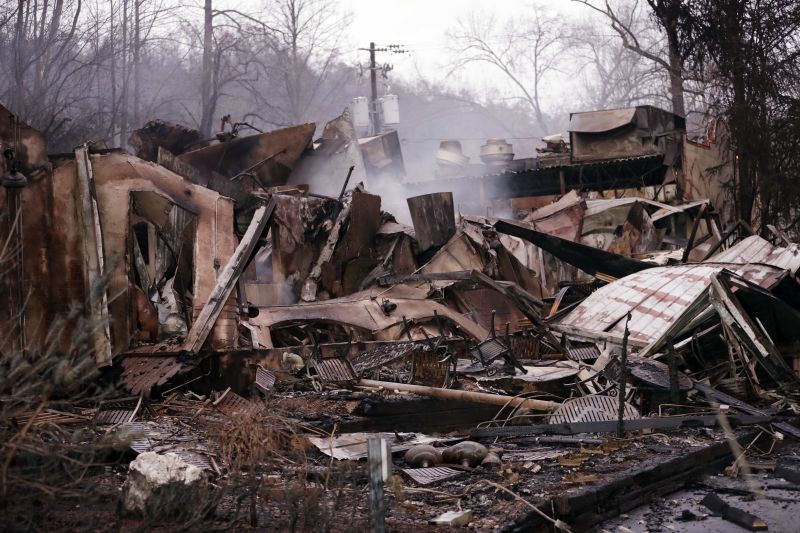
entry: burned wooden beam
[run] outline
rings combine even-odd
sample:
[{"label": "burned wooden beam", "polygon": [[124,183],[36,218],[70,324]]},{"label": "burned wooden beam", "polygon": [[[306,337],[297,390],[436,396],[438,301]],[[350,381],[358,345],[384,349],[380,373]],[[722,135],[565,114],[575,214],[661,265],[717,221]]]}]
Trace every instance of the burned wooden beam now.
[{"label": "burned wooden beam", "polygon": [[597,277],[618,279],[642,270],[658,266],[653,264],[637,260],[589,246],[536,231],[520,224],[499,220],[494,225],[497,231],[523,239],[550,253],[555,257],[587,273]]},{"label": "burned wooden beam", "polygon": [[256,245],[275,209],[275,203],[273,199],[268,204],[256,210],[249,227],[221,274],[205,305],[193,325],[184,343],[184,349],[190,353],[195,354],[200,351],[225,303],[230,296]]},{"label": "burned wooden beam", "polygon": [[402,391],[436,398],[466,401],[495,405],[546,411],[552,411],[562,404],[550,401],[518,398],[501,395],[424,386],[401,383],[361,379],[356,385],[367,387]]},{"label": "burned wooden beam", "polygon": [[318,286],[322,273],[322,266],[329,261],[330,261],[341,236],[343,226],[349,217],[353,203],[352,196],[349,201],[345,201],[344,206],[338,214],[329,234],[325,245],[319,255],[303,285],[301,291],[301,299],[306,302],[312,302],[316,300]]},{"label": "burned wooden beam", "polygon": [[80,207],[79,213],[85,239],[84,244],[85,279],[87,291],[87,305],[91,319],[98,325],[93,331],[93,339],[96,362],[98,366],[111,365],[111,341],[107,293],[104,280],[105,272],[105,262],[103,238],[92,167],[88,147],[84,145],[75,150],[78,192]]},{"label": "burned wooden beam", "polygon": [[720,515],[724,519],[751,531],[768,530],[766,522],[754,515],[735,507],[731,506],[716,495],[717,494],[710,493],[705,496],[701,502],[702,504],[716,514]]},{"label": "burned wooden beam", "polygon": [[741,343],[756,357],[763,368],[777,384],[793,383],[797,379],[780,352],[769,337],[762,330],[759,326],[745,311],[738,300],[720,274],[711,276],[712,298],[712,303],[724,323],[729,326]]}]

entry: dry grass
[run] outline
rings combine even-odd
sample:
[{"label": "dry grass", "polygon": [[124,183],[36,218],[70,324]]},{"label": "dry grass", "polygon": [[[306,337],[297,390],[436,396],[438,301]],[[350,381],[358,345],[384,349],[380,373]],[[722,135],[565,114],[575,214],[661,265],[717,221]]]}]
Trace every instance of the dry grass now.
[{"label": "dry grass", "polygon": [[345,529],[358,524],[356,505],[366,480],[365,465],[339,465],[332,461],[314,462],[310,446],[298,423],[277,412],[274,405],[267,400],[256,410],[218,428],[212,436],[219,446],[220,457],[229,469],[221,482],[232,504],[227,517],[232,523],[246,521],[253,527],[284,531],[308,531],[321,532]]}]

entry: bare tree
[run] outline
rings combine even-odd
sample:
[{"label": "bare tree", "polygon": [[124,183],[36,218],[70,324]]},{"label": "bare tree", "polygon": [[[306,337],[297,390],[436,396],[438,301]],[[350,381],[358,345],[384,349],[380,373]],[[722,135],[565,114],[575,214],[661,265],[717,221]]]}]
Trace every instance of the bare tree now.
[{"label": "bare tree", "polygon": [[259,77],[246,84],[247,95],[262,109],[270,111],[266,116],[256,113],[257,117],[268,124],[283,126],[316,119],[322,109],[335,101],[346,79],[333,74],[339,58],[339,49],[344,33],[351,21],[351,13],[340,10],[334,0],[268,0],[264,5],[258,28],[258,38],[254,45],[258,47],[256,63]]},{"label": "bare tree", "polygon": [[449,34],[458,57],[451,69],[452,72],[469,64],[488,64],[503,74],[518,94],[517,98],[527,103],[533,112],[540,133],[548,133],[549,126],[542,102],[542,88],[547,76],[556,71],[563,42],[561,28],[558,19],[547,12],[543,7],[534,5],[526,17],[514,19],[500,20],[493,14],[474,12],[464,19],[459,21],[457,29]]},{"label": "bare tree", "polygon": [[[94,56],[88,46],[94,26],[85,24],[83,0],[41,0],[37,2],[18,0],[5,16],[0,16],[4,20],[14,17],[13,31],[9,32],[11,23],[0,26],[2,45],[0,49],[0,98],[10,104],[16,114],[53,137],[62,133],[69,120],[65,110],[89,100],[99,58]],[[74,86],[81,90],[71,90]]]},{"label": "bare tree", "polygon": [[[587,0],[572,0],[582,4],[603,15],[609,22],[611,27],[621,39],[624,47],[649,60],[665,70],[669,77],[672,111],[678,115],[685,116],[686,110],[684,92],[684,83],[685,79],[684,62],[692,47],[689,36],[681,31],[684,26],[679,22],[687,16],[682,0],[647,0],[653,17],[658,22],[662,32],[661,38],[652,39],[652,33],[642,33],[633,20],[624,16],[619,5],[615,6],[608,0],[599,1]],[[636,13],[639,0],[633,0],[632,6],[628,6],[629,12]]]},{"label": "bare tree", "polygon": [[[624,46],[616,35],[610,34],[606,28],[594,21],[585,21],[572,27],[569,40],[570,50],[582,78],[583,92],[583,102],[587,109],[597,109],[634,106],[645,103],[664,102],[668,107],[671,101],[663,69]],[[630,9],[624,15],[627,25],[632,28],[647,21]],[[639,32],[649,31],[646,27]]]}]

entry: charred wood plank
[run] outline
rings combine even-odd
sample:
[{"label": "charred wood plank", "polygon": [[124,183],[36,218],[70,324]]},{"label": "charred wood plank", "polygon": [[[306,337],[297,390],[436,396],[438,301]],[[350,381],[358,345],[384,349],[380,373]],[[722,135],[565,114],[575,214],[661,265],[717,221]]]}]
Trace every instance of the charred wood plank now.
[{"label": "charred wood plank", "polygon": [[276,206],[275,202],[271,199],[268,204],[257,209],[247,230],[219,277],[216,284],[203,308],[191,328],[184,343],[184,349],[188,352],[194,354],[199,352],[206,340],[219,314],[235,287],[239,277],[246,266],[261,235],[267,226]]},{"label": "charred wood plank", "polygon": [[720,498],[716,494],[710,493],[705,496],[701,502],[702,504],[716,514],[720,515],[724,519],[752,531],[766,530],[767,526],[766,522],[754,515],[735,507],[731,506]]},{"label": "charred wood plank", "polygon": [[408,198],[407,202],[416,236],[421,252],[440,247],[453,237],[456,232],[453,198],[452,192],[437,192]]},{"label": "charred wood plank", "polygon": [[784,384],[796,381],[793,371],[787,364],[777,348],[745,311],[734,294],[724,282],[719,274],[711,276],[711,285],[713,290],[712,303],[723,321],[728,325],[742,344],[752,353],[756,356],[764,369],[776,383]]},{"label": "charred wood plank", "polygon": [[301,290],[301,299],[306,302],[310,302],[315,301],[319,282],[322,274],[322,266],[331,260],[342,233],[343,226],[349,217],[353,203],[352,197],[349,201],[345,202],[344,206],[338,214],[329,234],[325,245],[321,251],[316,261],[304,283]]},{"label": "charred wood plank", "polygon": [[77,170],[77,191],[80,208],[79,212],[85,240],[84,245],[84,273],[87,298],[86,303],[93,323],[101,326],[94,328],[92,335],[97,366],[111,365],[111,342],[107,292],[103,280],[105,272],[105,264],[103,238],[92,167],[88,147],[84,145],[74,150]]}]

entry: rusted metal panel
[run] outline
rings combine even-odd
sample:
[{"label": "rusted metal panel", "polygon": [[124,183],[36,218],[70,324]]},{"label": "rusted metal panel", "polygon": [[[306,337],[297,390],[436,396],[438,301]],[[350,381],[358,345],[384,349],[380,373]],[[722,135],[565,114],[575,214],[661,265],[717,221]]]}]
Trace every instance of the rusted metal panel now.
[{"label": "rusted metal panel", "polygon": [[749,263],[761,263],[788,270],[795,275],[800,268],[800,248],[796,243],[786,247],[780,247],[774,246],[759,236],[753,235],[744,239],[727,249],[711,257],[707,262],[744,264]]},{"label": "rusted metal panel", "polygon": [[[488,335],[488,330],[466,318],[450,308],[431,300],[420,300],[400,298],[391,298],[391,302],[398,307],[387,316],[376,293],[381,291],[366,291],[345,297],[321,302],[302,304],[291,306],[278,306],[262,309],[259,315],[250,319],[251,324],[266,327],[272,327],[289,322],[301,322],[318,321],[339,323],[354,326],[377,334],[383,332],[389,335],[401,335],[404,315],[409,321],[426,321],[434,318],[434,312],[444,320],[455,323],[467,334],[476,339],[485,339]],[[397,331],[386,331],[398,325]],[[377,335],[384,340],[390,339]]]},{"label": "rusted metal panel", "polygon": [[510,333],[519,332],[525,316],[511,299],[491,289],[482,287],[472,290],[452,290],[462,305],[463,311],[472,317],[474,321],[486,328],[491,328],[492,314],[495,311],[498,331],[504,332],[508,323]]},{"label": "rusted metal panel", "polygon": [[[196,302],[204,302],[215,284],[219,268],[232,253],[235,246],[232,202],[213,191],[191,183],[166,169],[118,151],[89,155],[94,177],[99,215],[110,274],[108,294],[120,295],[109,302],[113,353],[129,350],[135,325],[130,259],[126,253],[129,249],[132,210],[127,209],[135,192],[144,199],[146,192],[158,196],[194,215],[196,222],[190,257],[193,268],[191,293]],[[52,182],[54,200],[53,219],[49,226],[51,237],[42,240],[43,244],[52,240],[52,261],[40,261],[59,271],[59,277],[66,272],[66,280],[59,280],[62,287],[58,297],[66,300],[53,302],[55,307],[66,307],[75,300],[82,300],[89,288],[75,277],[83,277],[84,267],[80,252],[87,244],[74,222],[80,204],[74,193],[77,189],[77,166],[75,160],[59,160],[55,166]],[[235,325],[230,321],[220,321],[213,333],[215,345],[228,345],[235,337]]]},{"label": "rusted metal panel", "polygon": [[153,387],[165,384],[169,379],[182,372],[188,371],[193,365],[184,363],[178,356],[124,356],[121,365],[123,369],[119,383],[127,390],[134,394],[143,394],[148,395]]},{"label": "rusted metal panel", "polygon": [[588,203],[574,191],[571,191],[560,199],[552,204],[537,209],[527,216],[524,220],[529,223],[538,231],[563,238],[574,242],[579,240],[582,230],[582,223]]},{"label": "rusted metal panel", "polygon": [[257,244],[258,240],[266,227],[275,208],[275,203],[271,201],[267,206],[259,207],[252,219],[250,226],[220,275],[201,312],[197,317],[187,336],[184,347],[188,352],[196,354],[203,346],[224,305],[228,300],[239,277]]},{"label": "rusted metal panel", "polygon": [[693,265],[682,265],[671,267],[657,267],[633,274],[598,289],[564,317],[559,324],[598,334],[611,333],[621,338],[624,331],[624,317],[630,312],[632,316],[629,326],[631,340],[648,343],[658,338],[709,285],[711,276],[728,267],[748,280],[763,287],[771,286],[780,279],[781,269],[764,265],[725,265],[705,263]]},{"label": "rusted metal panel", "polygon": [[685,118],[652,106],[639,106],[634,108],[572,113],[570,119],[570,142],[572,162],[610,159],[654,153],[666,154],[665,162],[666,167],[672,165],[682,139],[681,130],[685,130]]},{"label": "rusted metal panel", "polygon": [[327,233],[322,229],[335,207],[337,201],[310,197],[278,195],[273,197],[277,204],[270,228],[272,249],[271,278],[262,280],[277,285],[276,300],[270,303],[274,305],[285,305],[297,302],[303,282],[310,271],[327,239]]},{"label": "rusted metal panel", "polygon": [[252,190],[259,190],[265,186],[283,185],[287,181],[289,174],[305,149],[309,146],[315,130],[315,124],[309,123],[260,134],[238,138],[181,154],[176,158],[202,171],[216,171],[229,178],[233,178],[248,171],[256,179],[240,178]]}]

